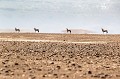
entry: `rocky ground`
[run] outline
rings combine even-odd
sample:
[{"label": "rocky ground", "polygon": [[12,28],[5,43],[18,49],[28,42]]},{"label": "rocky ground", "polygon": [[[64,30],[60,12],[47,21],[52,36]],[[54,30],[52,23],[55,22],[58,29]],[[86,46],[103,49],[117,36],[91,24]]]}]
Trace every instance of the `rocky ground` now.
[{"label": "rocky ground", "polygon": [[[9,40],[7,41],[1,40],[0,43],[0,79],[120,79],[120,44],[119,40],[120,35],[96,35],[88,34],[84,35],[68,34],[21,34],[14,33],[10,34],[4,33],[0,33],[0,38],[6,38]],[[64,41],[62,42],[33,42],[27,41],[29,42],[23,41],[9,41],[10,38],[15,39],[27,39],[48,40],[53,40]],[[72,43],[74,40],[74,42],[91,41],[95,41],[95,43]],[[97,41],[101,42],[105,41],[105,43],[97,43]],[[69,41],[69,43],[66,42]]]}]

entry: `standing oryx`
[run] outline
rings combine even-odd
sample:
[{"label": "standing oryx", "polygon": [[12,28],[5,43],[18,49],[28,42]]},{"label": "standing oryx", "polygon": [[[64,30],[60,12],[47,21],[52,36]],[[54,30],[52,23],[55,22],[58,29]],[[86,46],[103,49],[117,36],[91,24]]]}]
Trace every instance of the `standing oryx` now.
[{"label": "standing oryx", "polygon": [[15,29],[16,32],[20,32],[20,29],[16,28]]},{"label": "standing oryx", "polygon": [[39,29],[34,28],[35,33],[37,31],[39,34]]},{"label": "standing oryx", "polygon": [[102,28],[101,28],[104,35],[104,33],[105,31],[107,35],[108,31],[109,30],[106,30]]},{"label": "standing oryx", "polygon": [[70,31],[67,27],[66,29],[68,34],[68,31],[71,35],[71,29]]}]

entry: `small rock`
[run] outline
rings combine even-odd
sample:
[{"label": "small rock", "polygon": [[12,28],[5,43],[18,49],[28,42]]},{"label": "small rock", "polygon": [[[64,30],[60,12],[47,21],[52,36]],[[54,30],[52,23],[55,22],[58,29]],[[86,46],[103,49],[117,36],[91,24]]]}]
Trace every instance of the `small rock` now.
[{"label": "small rock", "polygon": [[15,65],[20,65],[17,63],[15,63]]},{"label": "small rock", "polygon": [[92,74],[92,71],[88,71],[88,74]]},{"label": "small rock", "polygon": [[54,62],[51,62],[51,64],[54,64]]},{"label": "small rock", "polygon": [[9,66],[5,65],[4,67],[7,68]]},{"label": "small rock", "polygon": [[66,75],[67,79],[69,76],[70,75]]},{"label": "small rock", "polygon": [[80,64],[79,66],[78,64],[78,68],[81,68]]},{"label": "small rock", "polygon": [[68,69],[70,71],[73,69]]},{"label": "small rock", "polygon": [[17,56],[17,58],[20,58],[20,56]]},{"label": "small rock", "polygon": [[74,62],[73,64],[70,65],[75,66]]},{"label": "small rock", "polygon": [[116,75],[116,77],[120,77],[120,75]]},{"label": "small rock", "polygon": [[44,51],[42,52],[47,52],[45,51]]},{"label": "small rock", "polygon": [[31,70],[31,68],[27,69],[30,70]]},{"label": "small rock", "polygon": [[2,62],[2,64],[7,64],[4,62]]},{"label": "small rock", "polygon": [[6,70],[5,73],[8,73],[9,71],[10,70]]},{"label": "small rock", "polygon": [[0,71],[2,71],[6,69],[0,68]]},{"label": "small rock", "polygon": [[58,78],[58,74],[53,74],[53,76],[56,76],[54,77]]},{"label": "small rock", "polygon": [[38,71],[42,71],[42,69],[37,69]]},{"label": "small rock", "polygon": [[61,69],[61,67],[59,66],[57,66],[57,69]]},{"label": "small rock", "polygon": [[46,74],[45,74],[41,77],[46,77],[48,75]]}]

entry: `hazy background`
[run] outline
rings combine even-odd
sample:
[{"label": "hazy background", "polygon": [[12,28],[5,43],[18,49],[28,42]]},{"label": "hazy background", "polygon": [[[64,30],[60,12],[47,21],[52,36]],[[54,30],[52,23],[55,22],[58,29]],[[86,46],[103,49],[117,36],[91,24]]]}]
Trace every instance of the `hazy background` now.
[{"label": "hazy background", "polygon": [[19,28],[23,31],[29,31],[34,32],[33,28],[35,27],[40,29],[41,32],[56,32],[61,33],[61,31],[67,28],[74,29],[84,29],[96,32],[97,33],[102,33],[101,31],[101,27],[109,30],[109,33],[120,33],[120,0],[0,0],[0,30],[2,31],[6,31],[10,30],[10,31],[14,30],[15,27]]}]

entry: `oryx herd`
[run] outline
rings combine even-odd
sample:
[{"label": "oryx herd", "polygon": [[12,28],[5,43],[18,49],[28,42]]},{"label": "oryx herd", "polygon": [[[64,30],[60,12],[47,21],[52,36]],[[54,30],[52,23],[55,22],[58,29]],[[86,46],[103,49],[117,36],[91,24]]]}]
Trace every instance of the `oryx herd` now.
[{"label": "oryx herd", "polygon": [[[108,31],[108,30],[101,28],[101,29],[104,35],[105,32],[107,35]],[[67,28],[66,27],[66,32],[71,34],[72,32],[72,30],[71,30]],[[39,33],[40,32],[39,29],[35,28],[34,27],[34,31]],[[16,33],[17,32],[20,32],[20,29],[19,28],[15,28]]]},{"label": "oryx herd", "polygon": [[[108,31],[108,30],[101,28],[101,29],[104,35],[104,31],[107,35]],[[71,34],[72,31],[70,29],[66,28],[66,32]]]},{"label": "oryx herd", "polygon": [[[20,32],[20,29],[19,28],[15,28],[16,33],[17,32]],[[34,31],[39,33],[39,29],[35,28],[34,27]]]}]

